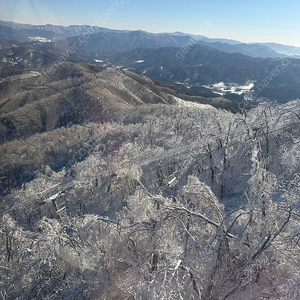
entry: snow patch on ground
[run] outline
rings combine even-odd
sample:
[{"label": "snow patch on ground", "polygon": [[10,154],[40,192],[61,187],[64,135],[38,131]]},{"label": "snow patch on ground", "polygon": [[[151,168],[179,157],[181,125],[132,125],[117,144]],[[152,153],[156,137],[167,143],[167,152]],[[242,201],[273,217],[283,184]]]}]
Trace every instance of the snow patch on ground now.
[{"label": "snow patch on ground", "polygon": [[52,41],[43,37],[37,36],[35,37],[29,37],[30,41],[35,41],[44,42],[47,43],[45,42],[50,42]]},{"label": "snow patch on ground", "polygon": [[245,85],[240,85],[235,83],[231,83],[225,84],[224,82],[216,83],[211,85],[203,86],[205,87],[222,96],[223,96],[228,92],[240,95],[244,93],[248,93],[254,86],[254,83],[250,81],[249,81],[244,84]]}]

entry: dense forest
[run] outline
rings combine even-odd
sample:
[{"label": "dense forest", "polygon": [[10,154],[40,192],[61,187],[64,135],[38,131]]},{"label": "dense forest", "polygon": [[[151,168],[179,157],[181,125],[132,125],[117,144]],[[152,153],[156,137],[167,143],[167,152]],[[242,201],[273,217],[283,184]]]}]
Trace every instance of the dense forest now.
[{"label": "dense forest", "polygon": [[18,299],[209,299],[227,300],[240,299],[299,299],[300,274],[299,269],[300,232],[299,221],[300,164],[299,158],[300,100],[274,106],[263,104],[236,112],[182,99],[155,84],[150,78],[119,69],[106,69],[90,65],[65,63],[47,84],[36,85],[36,77],[6,79],[1,83],[0,118],[0,175],[1,185],[0,214],[1,220],[0,237],[0,294],[3,300]]}]

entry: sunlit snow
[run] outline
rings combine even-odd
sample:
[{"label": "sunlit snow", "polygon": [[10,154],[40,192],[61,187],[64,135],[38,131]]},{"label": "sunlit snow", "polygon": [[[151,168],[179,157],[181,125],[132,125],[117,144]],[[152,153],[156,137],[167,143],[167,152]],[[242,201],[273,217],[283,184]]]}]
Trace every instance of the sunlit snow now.
[{"label": "sunlit snow", "polygon": [[254,83],[250,81],[247,81],[244,85],[240,85],[236,83],[225,83],[223,82],[217,83],[210,85],[204,86],[209,89],[210,89],[215,93],[219,94],[223,96],[227,93],[229,92],[230,93],[241,95],[248,92],[254,87]]},{"label": "sunlit snow", "polygon": [[44,43],[49,42],[50,42],[52,41],[43,37],[37,36],[35,37],[29,37],[30,40],[33,41],[46,42]]}]

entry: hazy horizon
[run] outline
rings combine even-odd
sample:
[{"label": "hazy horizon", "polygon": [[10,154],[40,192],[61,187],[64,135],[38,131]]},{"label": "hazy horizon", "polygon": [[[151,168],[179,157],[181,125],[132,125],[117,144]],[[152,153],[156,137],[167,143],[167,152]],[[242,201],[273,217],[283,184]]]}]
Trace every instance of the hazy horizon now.
[{"label": "hazy horizon", "polygon": [[154,33],[166,32],[170,33],[178,31],[190,34],[205,36],[211,38],[231,39],[246,43],[254,43],[271,42],[300,47],[299,30],[300,24],[297,13],[300,9],[300,3],[294,0],[284,2],[267,0],[262,3],[256,0],[249,3],[241,3],[236,0],[225,3],[220,0],[215,0],[209,3],[202,1],[192,0],[186,3],[179,1],[164,0],[142,3],[136,0],[116,0],[112,1],[106,0],[100,1],[90,0],[86,1],[78,0],[61,2],[57,0],[50,1],[44,0],[0,0],[0,20],[37,25],[51,24],[64,26],[79,25],[97,26],[121,30],[141,30]]}]

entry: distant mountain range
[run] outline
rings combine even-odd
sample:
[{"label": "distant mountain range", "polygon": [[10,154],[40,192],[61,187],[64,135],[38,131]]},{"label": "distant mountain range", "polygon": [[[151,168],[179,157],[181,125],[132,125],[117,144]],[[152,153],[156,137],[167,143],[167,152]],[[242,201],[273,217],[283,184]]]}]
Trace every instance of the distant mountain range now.
[{"label": "distant mountain range", "polygon": [[104,31],[109,31],[111,30],[95,26],[61,26],[48,24],[46,25],[39,25],[21,24],[13,22],[6,22],[0,20],[0,38],[10,39],[19,41],[24,42],[32,41],[34,37],[40,37],[45,39],[48,41],[54,41],[71,37],[79,36],[88,30],[92,28],[93,32],[96,33]]},{"label": "distant mountain range", "polygon": [[2,78],[6,78],[5,77],[23,73],[25,70],[30,69],[30,70],[41,69],[59,62],[89,63],[93,61],[89,58],[76,53],[71,54],[71,53],[67,56],[63,56],[63,52],[59,51],[53,51],[50,49],[41,49],[37,47],[31,43],[23,43],[16,41],[0,40],[0,83]]},{"label": "distant mountain range", "polygon": [[96,26],[83,25],[61,26],[48,24],[46,25],[39,25],[21,24],[12,22],[0,21],[0,39],[16,40],[22,42],[38,41],[48,42],[52,42],[64,39],[78,37],[84,35],[83,39],[86,48],[91,47],[90,52],[108,51],[115,52],[122,52],[132,50],[139,47],[150,48],[173,47],[188,47],[192,44],[198,44],[207,45],[213,48],[226,52],[233,53],[237,52],[254,57],[268,57],[272,58],[283,57],[284,55],[295,56],[300,55],[300,48],[272,43],[265,43],[245,44],[235,40],[208,38],[204,36],[187,34],[182,32],[153,34],[143,31],[114,30]]},{"label": "distant mountain range", "polygon": [[242,84],[248,81],[254,81],[254,90],[258,97],[263,97],[280,102],[285,102],[300,97],[300,60],[296,59],[274,58],[254,58],[238,53],[228,53],[203,45],[194,45],[184,56],[183,60],[178,59],[178,53],[182,53],[180,48],[170,47],[155,49],[148,49],[140,48],[128,52],[115,55],[111,58],[111,62],[119,66],[129,68],[152,77],[159,78],[170,81],[184,83],[189,86],[198,86],[221,82],[231,82]]},{"label": "distant mountain range", "polygon": [[272,49],[278,53],[293,57],[300,58],[300,48],[298,47],[284,45],[276,43],[263,43],[258,45],[263,45],[268,47]]},{"label": "distant mountain range", "polygon": [[[164,81],[166,86],[170,83],[182,84],[189,88],[195,87],[199,88],[190,96],[198,96],[212,98],[217,95],[207,89],[203,86],[221,82],[243,84],[250,81],[254,83],[253,92],[257,98],[266,98],[272,101],[286,102],[300,97],[300,60],[296,59],[300,48],[273,43],[255,44],[244,44],[234,40],[214,39],[177,32],[173,33],[161,33],[157,34],[139,31],[113,30],[95,26],[69,26],[16,24],[18,23],[0,21],[0,77],[10,76],[22,73],[26,69],[39,71],[55,64],[60,64],[65,62],[98,64],[105,68],[110,67],[128,69],[149,76],[155,80]],[[227,97],[232,100],[237,101],[243,100],[244,95],[232,97],[229,90]],[[178,92],[178,86],[174,89]]]}]

